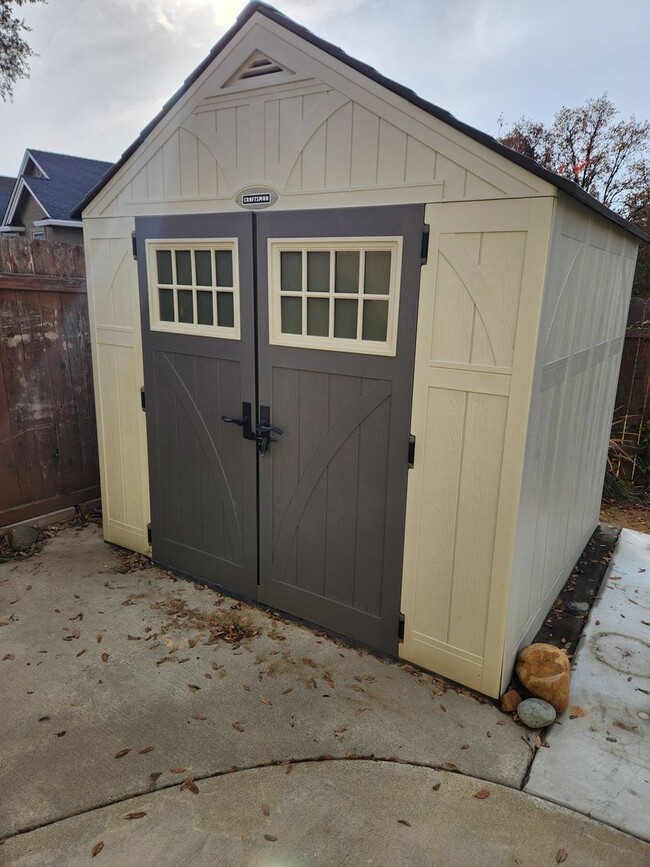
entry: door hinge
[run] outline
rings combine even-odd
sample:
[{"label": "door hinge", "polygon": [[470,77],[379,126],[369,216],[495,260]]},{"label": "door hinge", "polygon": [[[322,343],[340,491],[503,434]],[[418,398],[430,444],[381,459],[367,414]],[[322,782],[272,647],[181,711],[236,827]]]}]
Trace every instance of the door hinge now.
[{"label": "door hinge", "polygon": [[143,411],[146,411],[146,404],[145,389],[146,388],[142,387],[140,389],[141,407]]},{"label": "door hinge", "polygon": [[135,233],[136,232],[132,233],[132,251],[133,257],[136,261],[137,259],[137,238]]},{"label": "door hinge", "polygon": [[408,451],[408,468],[413,468],[414,466],[416,439],[415,435],[409,434]]},{"label": "door hinge", "polygon": [[149,544],[152,544],[152,527],[151,523],[147,523],[147,539]]},{"label": "door hinge", "polygon": [[423,228],[421,242],[421,265],[426,264],[428,258],[429,240],[429,232],[430,234],[429,226],[425,225]]},{"label": "door hinge", "polygon": [[399,617],[398,628],[398,637],[399,641],[404,641],[405,619],[405,614],[400,613]]}]

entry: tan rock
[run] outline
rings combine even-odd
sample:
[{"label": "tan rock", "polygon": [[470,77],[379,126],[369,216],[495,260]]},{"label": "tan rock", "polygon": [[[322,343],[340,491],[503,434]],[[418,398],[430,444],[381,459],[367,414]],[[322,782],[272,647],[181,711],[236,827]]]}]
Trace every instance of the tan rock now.
[{"label": "tan rock", "polygon": [[558,713],[563,713],[567,709],[569,702],[570,680],[570,661],[563,651],[549,644],[537,643],[528,646],[521,651],[517,659],[516,669],[517,675],[522,685],[533,695],[550,703]]},{"label": "tan rock", "polygon": [[506,713],[511,713],[515,711],[522,700],[521,695],[514,689],[509,689],[501,698],[501,704],[502,710]]}]

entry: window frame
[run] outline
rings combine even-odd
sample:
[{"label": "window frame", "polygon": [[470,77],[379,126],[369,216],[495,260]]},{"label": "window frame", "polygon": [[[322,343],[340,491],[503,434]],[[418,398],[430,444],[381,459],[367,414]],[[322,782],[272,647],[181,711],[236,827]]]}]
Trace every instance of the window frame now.
[{"label": "window frame", "polygon": [[[319,350],[388,356],[396,356],[397,342],[403,242],[403,236],[343,236],[345,237],[268,238],[268,295],[269,343],[273,345]],[[386,341],[365,340],[360,336],[353,338],[342,338],[333,336],[334,304],[335,300],[355,300],[359,303],[358,322],[363,322],[363,300],[378,300],[388,304]],[[363,279],[365,272],[365,252],[391,251],[391,263],[388,294],[364,293]],[[360,252],[359,284],[357,293],[334,292],[334,265],[336,252]],[[308,252],[330,252],[330,284],[328,292],[308,292],[306,285],[307,256]],[[331,336],[306,335],[307,315],[306,299],[330,299],[329,319]],[[300,292],[281,292],[281,252],[302,252],[302,283]],[[302,334],[283,333],[281,329],[281,297],[299,297],[303,299],[302,310]]]},{"label": "window frame", "polygon": [[[238,238],[234,237],[226,238],[159,238],[146,240],[146,253],[150,330],[192,336],[212,337],[220,339],[241,340],[239,260]],[[213,316],[217,317],[217,291],[231,292],[233,296],[233,326],[225,326],[200,324],[195,321],[190,323],[162,320],[160,316],[160,304],[158,291],[160,287],[174,290],[175,316],[178,316],[177,299],[178,290],[190,290],[193,294],[193,313],[196,321],[197,315],[196,291],[211,291],[213,295]],[[194,251],[231,251],[232,257],[233,287],[219,287],[216,281],[215,260],[213,255],[212,260],[213,281],[211,286],[200,285],[196,284],[196,277]],[[165,250],[170,250],[174,275],[176,267],[174,252],[180,250],[188,250],[192,252],[191,263],[193,281],[191,285],[177,284],[163,284],[158,281],[156,253]]]}]

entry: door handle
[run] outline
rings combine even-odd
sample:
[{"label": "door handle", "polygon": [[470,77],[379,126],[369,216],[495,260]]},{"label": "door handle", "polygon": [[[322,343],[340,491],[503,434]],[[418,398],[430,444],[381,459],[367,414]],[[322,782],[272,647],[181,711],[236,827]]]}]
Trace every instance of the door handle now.
[{"label": "door handle", "polygon": [[256,434],[253,434],[251,424],[251,402],[242,402],[242,413],[241,417],[236,417],[225,415],[221,415],[221,420],[227,424],[233,424],[242,428],[242,435],[245,440],[256,440]]},{"label": "door handle", "polygon": [[233,418],[222,414],[221,419],[224,423],[233,424],[242,427],[250,423],[250,418],[246,416],[239,418]]},{"label": "door handle", "polygon": [[281,437],[283,430],[277,426],[273,426],[270,422],[270,408],[267,406],[260,406],[259,421],[256,427],[256,431],[255,438],[257,442],[258,453],[261,456],[265,455],[271,442],[278,442],[273,438],[271,434],[274,433]]}]

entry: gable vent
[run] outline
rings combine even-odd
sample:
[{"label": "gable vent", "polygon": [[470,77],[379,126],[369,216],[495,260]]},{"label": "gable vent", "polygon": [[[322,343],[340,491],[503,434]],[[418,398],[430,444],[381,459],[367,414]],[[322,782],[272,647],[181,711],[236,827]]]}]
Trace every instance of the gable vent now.
[{"label": "gable vent", "polygon": [[256,80],[265,76],[271,76],[279,74],[285,75],[292,74],[291,70],[259,51],[255,51],[228,81],[223,85],[226,87],[232,86],[238,83],[248,82]]},{"label": "gable vent", "polygon": [[266,57],[252,61],[245,70],[240,73],[238,80],[244,80],[283,71],[282,67]]}]

